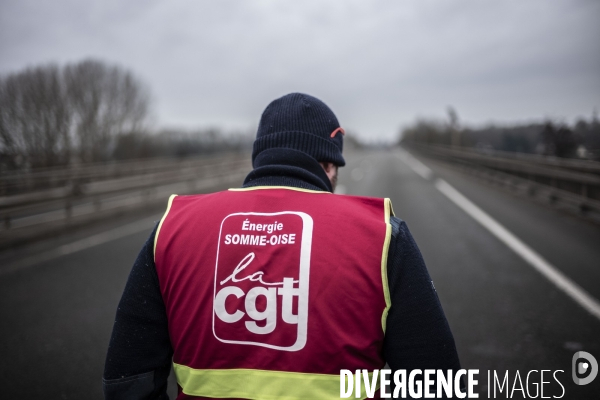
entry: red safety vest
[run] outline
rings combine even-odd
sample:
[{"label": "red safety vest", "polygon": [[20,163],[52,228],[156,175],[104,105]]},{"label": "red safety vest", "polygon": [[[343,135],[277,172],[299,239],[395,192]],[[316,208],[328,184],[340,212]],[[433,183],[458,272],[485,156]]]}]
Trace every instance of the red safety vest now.
[{"label": "red safety vest", "polygon": [[334,195],[330,193],[283,187],[255,187],[194,196],[171,196],[168,208],[157,230],[154,249],[157,274],[168,317],[170,338],[174,349],[173,364],[180,390],[178,398],[311,399],[340,398],[340,370],[381,369],[385,363],[382,353],[386,317],[390,304],[386,267],[391,230],[389,219],[392,212],[389,199]]}]

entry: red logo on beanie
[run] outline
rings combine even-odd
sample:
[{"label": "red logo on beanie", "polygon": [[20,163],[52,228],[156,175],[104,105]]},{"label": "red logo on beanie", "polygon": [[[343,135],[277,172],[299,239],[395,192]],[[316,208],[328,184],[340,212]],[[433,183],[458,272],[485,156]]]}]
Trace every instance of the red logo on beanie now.
[{"label": "red logo on beanie", "polygon": [[332,138],[334,138],[337,133],[340,132],[343,134],[341,135],[345,135],[345,132],[343,128],[339,127],[333,131],[330,136]]}]

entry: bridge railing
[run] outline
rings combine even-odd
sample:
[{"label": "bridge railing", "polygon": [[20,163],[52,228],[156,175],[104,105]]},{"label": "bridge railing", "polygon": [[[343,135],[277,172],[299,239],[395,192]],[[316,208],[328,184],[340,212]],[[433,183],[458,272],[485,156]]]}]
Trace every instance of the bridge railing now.
[{"label": "bridge railing", "polygon": [[173,193],[183,194],[198,193],[239,185],[250,169],[250,159],[247,154],[229,153],[216,156],[176,160],[163,159],[85,166],[80,169],[66,168],[35,172],[28,176],[24,174],[0,177],[0,187],[10,187],[13,195],[0,196],[0,248],[5,248],[97,220],[128,212],[164,206],[169,195]]},{"label": "bridge railing", "polygon": [[600,163],[595,161],[562,159],[537,155],[486,150],[459,148],[437,145],[428,145],[411,143],[405,146],[428,157],[451,163],[476,177],[489,182],[508,187],[512,190],[543,199],[556,206],[563,206],[575,210],[581,215],[595,220],[600,217]]}]

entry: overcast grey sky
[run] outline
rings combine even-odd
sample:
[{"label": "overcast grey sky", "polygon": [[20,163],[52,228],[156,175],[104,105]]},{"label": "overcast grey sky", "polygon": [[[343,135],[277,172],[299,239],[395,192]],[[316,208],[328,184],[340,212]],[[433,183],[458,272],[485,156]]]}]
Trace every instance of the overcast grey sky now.
[{"label": "overcast grey sky", "polygon": [[321,97],[334,111],[343,127],[357,132],[363,138],[393,139],[401,127],[419,117],[444,117],[448,105],[454,106],[464,124],[501,123],[552,118],[570,122],[580,115],[590,119],[594,107],[600,108],[600,0],[500,0],[310,1],[92,0],[12,1],[0,0],[0,74],[15,72],[32,65],[49,62],[66,63],[92,57],[129,68],[148,84],[153,94],[153,108],[158,126],[194,128],[210,125],[254,130],[264,107],[274,98],[295,90]]}]

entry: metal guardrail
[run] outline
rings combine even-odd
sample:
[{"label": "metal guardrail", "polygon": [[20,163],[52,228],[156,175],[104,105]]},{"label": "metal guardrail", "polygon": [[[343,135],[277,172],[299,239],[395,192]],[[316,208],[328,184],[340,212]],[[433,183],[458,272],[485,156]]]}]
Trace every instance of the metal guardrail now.
[{"label": "metal guardrail", "polygon": [[[0,172],[0,198],[21,195],[27,193],[60,188],[70,189],[76,192],[79,185],[105,180],[117,179],[123,177],[176,170],[186,165],[200,166],[206,164],[217,163],[225,156],[222,154],[214,154],[193,158],[183,158],[179,159],[169,158],[163,158],[143,159],[113,162],[69,165],[65,167],[54,167],[29,171]],[[235,153],[228,153],[225,157],[233,158]]]},{"label": "metal guardrail", "polygon": [[[169,195],[173,193],[183,194],[198,193],[239,185],[250,169],[250,159],[248,155],[232,154],[225,154],[217,157],[182,160],[148,160],[128,165],[122,170],[117,170],[113,165],[111,171],[103,171],[97,165],[84,171],[53,171],[62,178],[69,174],[70,178],[65,180],[61,186],[10,196],[0,196],[0,248],[10,246],[58,230],[76,226],[95,220],[105,218],[134,209],[164,206]],[[89,181],[79,184],[75,192],[69,179],[86,175]]]},{"label": "metal guardrail", "polygon": [[468,148],[463,148],[455,149],[448,146],[430,145],[427,147],[455,150],[465,154],[471,154],[489,156],[494,158],[514,160],[546,167],[551,167],[566,170],[577,171],[592,174],[600,175],[600,162],[588,160],[570,159],[562,158],[554,156],[546,156],[538,154],[533,154],[486,149]]},{"label": "metal guardrail", "polygon": [[[240,157],[232,154],[219,157],[181,160],[173,160],[156,164],[151,160],[147,160],[143,163],[136,163],[138,168],[130,169],[127,164],[125,170],[115,170],[115,165],[110,166],[112,170],[108,173],[102,170],[97,170],[92,174],[89,170],[84,173],[69,171],[70,177],[63,180],[61,185],[57,184],[58,180],[53,178],[54,187],[40,190],[30,191],[23,190],[20,194],[5,196],[0,196],[0,213],[5,212],[9,209],[21,206],[25,208],[37,203],[46,203],[51,200],[57,200],[113,192],[134,187],[151,186],[175,179],[186,179],[188,175],[197,176],[198,173],[204,174],[214,168],[230,168],[240,161]],[[65,171],[57,171],[58,175],[65,176]],[[242,158],[242,162],[248,162],[246,158]],[[83,175],[87,179],[82,179]]]},{"label": "metal guardrail", "polygon": [[481,179],[504,186],[508,187],[515,191],[547,200],[551,204],[568,206],[585,216],[597,220],[600,213],[600,163],[594,161],[578,160],[559,160],[554,157],[546,157],[534,155],[493,151],[479,151],[475,149],[453,148],[447,146],[415,144],[411,143],[407,147],[429,157],[448,162],[460,167],[465,171]]}]

